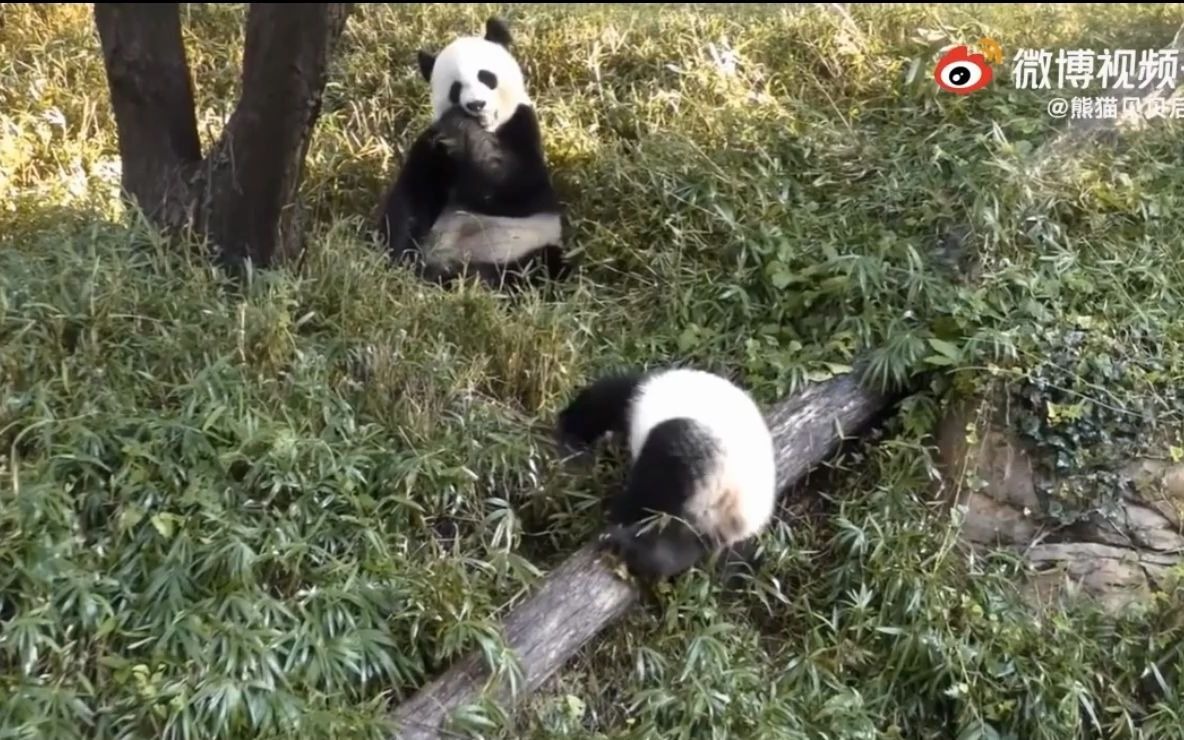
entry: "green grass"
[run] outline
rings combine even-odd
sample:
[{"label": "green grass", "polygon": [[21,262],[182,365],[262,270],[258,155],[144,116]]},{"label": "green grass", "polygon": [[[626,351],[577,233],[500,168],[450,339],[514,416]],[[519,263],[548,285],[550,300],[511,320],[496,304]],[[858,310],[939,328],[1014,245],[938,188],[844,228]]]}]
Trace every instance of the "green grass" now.
[{"label": "green grass", "polygon": [[[936,372],[874,444],[845,453],[814,494],[763,538],[768,566],[748,592],[725,594],[703,573],[690,573],[654,608],[633,612],[586,649],[512,720],[474,709],[470,725],[488,737],[1169,738],[1184,736],[1178,597],[1166,593],[1147,610],[1110,618],[1090,609],[1032,615],[1015,599],[1012,562],[966,558],[937,499],[932,429],[947,402],[984,388],[1008,393],[1024,431],[1068,483],[1050,494],[1049,514],[1068,520],[1118,494],[1105,474],[1118,460],[1179,448],[1184,174],[1179,121],[1159,121],[1110,148],[1088,148],[1037,171],[1033,158],[1064,126],[1044,113],[1050,92],[1015,91],[1007,78],[968,98],[938,93],[929,74],[941,45],[994,36],[1010,58],[1018,47],[1142,48],[1166,43],[1183,17],[1179,6],[856,7],[853,32],[839,16],[811,9],[607,6],[362,6],[349,24],[310,155],[304,191],[315,218],[308,260],[234,287],[202,260],[166,244],[120,209],[115,134],[89,8],[5,5],[0,40],[0,737],[382,737],[385,711],[472,647],[496,653],[499,615],[598,528],[598,500],[620,474],[605,463],[592,478],[559,468],[545,442],[545,425],[573,387],[609,366],[687,362],[737,376],[766,404],[871,354],[871,383]],[[413,52],[476,28],[495,9],[512,21],[585,270],[558,298],[510,304],[478,289],[443,294],[388,268],[363,237],[366,218],[428,108]],[[235,100],[243,27],[241,6],[189,6],[184,20],[203,140],[212,141]],[[739,52],[739,72],[723,75],[705,50],[710,43]],[[1084,403],[1064,426],[1046,414],[1048,403]]]}]

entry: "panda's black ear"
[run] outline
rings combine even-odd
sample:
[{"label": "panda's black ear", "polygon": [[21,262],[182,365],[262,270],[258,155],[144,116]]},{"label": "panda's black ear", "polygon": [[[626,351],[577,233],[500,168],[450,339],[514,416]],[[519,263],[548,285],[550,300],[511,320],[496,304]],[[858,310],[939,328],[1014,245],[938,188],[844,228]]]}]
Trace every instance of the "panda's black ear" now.
[{"label": "panda's black ear", "polygon": [[419,69],[424,80],[430,82],[433,68],[437,57],[433,54],[421,49],[417,53],[417,60]]},{"label": "panda's black ear", "polygon": [[495,17],[491,17],[487,19],[485,26],[485,40],[501,45],[508,48],[512,42],[512,36],[507,23],[502,19]]}]

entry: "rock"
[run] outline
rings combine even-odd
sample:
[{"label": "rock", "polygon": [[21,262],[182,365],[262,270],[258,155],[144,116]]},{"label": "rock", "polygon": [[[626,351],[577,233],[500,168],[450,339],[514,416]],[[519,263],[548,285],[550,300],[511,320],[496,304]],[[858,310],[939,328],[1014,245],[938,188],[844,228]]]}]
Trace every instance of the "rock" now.
[{"label": "rock", "polygon": [[975,421],[968,403],[952,410],[940,423],[937,443],[948,483],[953,487],[955,504],[966,509],[963,536],[975,543],[1026,545],[1034,536],[1038,525],[1034,517],[1039,509],[1034,473],[1028,454],[1017,442],[1004,433]]},{"label": "rock", "polygon": [[1184,526],[1184,464],[1148,459],[1138,459],[1125,466],[1122,472],[1123,476],[1132,483],[1140,499],[1153,508],[1177,528]]},{"label": "rock", "polygon": [[1139,459],[1122,468],[1120,477],[1132,493],[1118,497],[1118,510],[1095,514],[1086,521],[1065,528],[1045,519],[1036,491],[1037,480],[1030,451],[1011,433],[982,419],[980,402],[966,402],[952,409],[938,424],[937,441],[945,485],[951,489],[951,501],[965,512],[960,537],[973,547],[1005,547],[1022,555],[1031,567],[1030,577],[1022,590],[1032,604],[1060,603],[1086,596],[1111,613],[1146,601],[1153,591],[1163,586],[1184,557],[1184,465]]},{"label": "rock", "polygon": [[1035,570],[1027,590],[1028,596],[1045,606],[1084,595],[1099,602],[1103,609],[1112,613],[1147,601],[1155,588],[1163,586],[1178,561],[1176,556],[1143,552],[1137,549],[1084,542],[1037,544],[1024,553]]}]

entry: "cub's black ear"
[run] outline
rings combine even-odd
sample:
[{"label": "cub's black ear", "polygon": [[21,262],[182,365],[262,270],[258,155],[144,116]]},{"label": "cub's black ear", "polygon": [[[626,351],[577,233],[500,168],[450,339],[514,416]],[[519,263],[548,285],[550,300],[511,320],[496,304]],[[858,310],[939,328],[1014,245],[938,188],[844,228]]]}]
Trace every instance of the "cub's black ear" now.
[{"label": "cub's black ear", "polygon": [[432,72],[436,59],[435,55],[421,49],[417,53],[417,60],[419,69],[424,80],[430,82]]},{"label": "cub's black ear", "polygon": [[495,17],[491,17],[486,21],[485,28],[485,40],[501,45],[508,48],[512,42],[512,37],[507,23],[502,19]]}]

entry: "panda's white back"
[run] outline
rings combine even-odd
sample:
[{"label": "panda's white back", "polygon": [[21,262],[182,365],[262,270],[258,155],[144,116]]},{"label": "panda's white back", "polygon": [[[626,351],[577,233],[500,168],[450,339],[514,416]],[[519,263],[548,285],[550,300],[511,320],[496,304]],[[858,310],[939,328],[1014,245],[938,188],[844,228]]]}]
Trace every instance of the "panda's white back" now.
[{"label": "panda's white back", "polygon": [[[739,517],[739,521],[717,523],[722,529],[717,533],[729,540],[742,539],[758,531],[772,514],[776,491],[775,451],[771,435],[761,410],[747,393],[724,378],[701,370],[679,368],[658,373],[641,384],[635,397],[630,418],[630,444],[633,460],[637,459],[649,431],[662,422],[677,418],[695,421],[716,440],[723,452],[721,459],[692,501],[688,502],[692,515],[704,522],[716,517],[715,511],[728,510]],[[720,495],[738,497],[727,505],[715,499]]]},{"label": "panda's white back", "polygon": [[677,368],[659,372],[647,378],[639,385],[631,416],[631,444],[634,457],[638,454],[649,430],[661,422],[675,418],[694,419],[711,430],[724,445],[751,448],[754,442],[758,449],[769,435],[766,424],[759,408],[747,393],[723,377],[702,370]]}]

